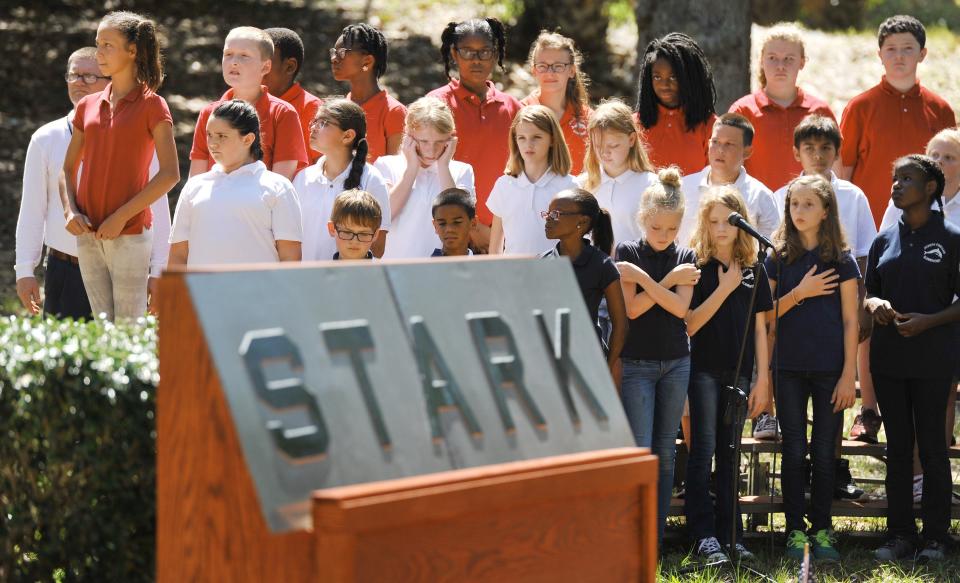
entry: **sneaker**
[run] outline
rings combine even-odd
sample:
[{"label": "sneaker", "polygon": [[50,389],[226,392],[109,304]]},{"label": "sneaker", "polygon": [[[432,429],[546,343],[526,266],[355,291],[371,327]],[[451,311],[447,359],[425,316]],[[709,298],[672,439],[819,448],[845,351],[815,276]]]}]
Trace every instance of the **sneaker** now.
[{"label": "sneaker", "polygon": [[878,433],[883,419],[872,409],[865,408],[861,408],[861,412],[856,416],[852,427],[849,434],[849,439],[874,444],[878,444]]},{"label": "sneaker", "polygon": [[696,555],[707,563],[715,563],[724,562],[729,560],[716,537],[707,537],[700,540],[696,546]]},{"label": "sneaker", "polygon": [[913,479],[913,504],[921,504],[922,500],[923,488],[923,475],[921,474],[919,475],[915,475]]},{"label": "sneaker", "polygon": [[737,551],[738,556],[740,561],[745,562],[753,562],[756,558],[754,554],[745,547],[742,543],[738,542],[735,546]]},{"label": "sneaker", "polygon": [[840,553],[834,548],[835,537],[833,531],[829,529],[821,529],[814,534],[811,540],[812,552],[816,560],[821,561],[838,562],[840,559]]},{"label": "sneaker", "polygon": [[835,499],[857,500],[864,495],[864,490],[857,487],[850,472],[848,459],[838,459],[836,465],[836,470],[834,496]]},{"label": "sneaker", "polygon": [[753,429],[753,438],[760,440],[771,440],[776,439],[778,432],[777,418],[766,413],[762,413],[754,422]]},{"label": "sneaker", "polygon": [[785,556],[789,559],[793,559],[798,561],[802,561],[804,557],[804,548],[810,541],[806,534],[799,530],[794,530],[789,533],[786,544]]},{"label": "sneaker", "polygon": [[921,564],[941,561],[945,558],[947,547],[945,543],[935,540],[930,540],[925,542],[923,549],[917,555],[916,562]]},{"label": "sneaker", "polygon": [[880,547],[875,552],[876,559],[882,561],[895,561],[910,558],[914,555],[915,549],[914,544],[906,538],[901,536],[896,536],[889,539]]}]

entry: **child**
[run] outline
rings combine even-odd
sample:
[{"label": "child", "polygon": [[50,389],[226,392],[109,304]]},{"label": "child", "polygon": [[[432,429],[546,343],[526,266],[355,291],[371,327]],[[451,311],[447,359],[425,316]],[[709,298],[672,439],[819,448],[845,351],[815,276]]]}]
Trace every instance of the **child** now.
[{"label": "child", "polygon": [[924,26],[913,16],[898,15],[889,18],[880,25],[878,33],[879,55],[885,72],[880,84],[853,98],[847,105],[843,113],[840,126],[843,139],[838,175],[862,188],[868,199],[875,222],[879,224],[890,196],[888,177],[891,163],[901,156],[922,151],[927,142],[940,130],[956,126],[955,114],[947,101],[919,84],[916,68],[926,55]]},{"label": "child", "polygon": [[377,169],[367,162],[366,123],[364,113],[360,106],[346,99],[328,99],[321,106],[311,124],[311,145],[325,154],[314,164],[297,174],[293,182],[300,199],[303,221],[303,260],[329,260],[336,251],[335,241],[328,236],[327,225],[336,196],[344,190],[361,189],[376,197],[382,209],[382,223],[377,238],[372,245],[373,254],[378,257],[383,255],[386,242],[386,232],[391,226],[388,190],[384,178]]},{"label": "child", "polygon": [[459,188],[472,192],[474,188],[473,169],[467,164],[453,160],[458,145],[452,112],[443,101],[432,97],[424,97],[414,102],[407,111],[406,132],[401,155],[382,157],[375,165],[384,177],[389,192],[390,212],[393,219],[392,233],[384,258],[421,258],[429,256],[438,246],[440,242],[431,226],[433,202],[440,191],[450,188]]},{"label": "child", "polygon": [[[944,220],[960,227],[960,197],[956,196],[960,193],[960,129],[954,128],[950,128],[939,131],[926,146],[925,153],[936,161],[944,174],[945,182],[942,205]],[[884,214],[880,227],[880,231],[898,223],[903,214],[902,210],[897,207],[891,198]]]},{"label": "child", "polygon": [[345,27],[330,52],[331,66],[334,78],[338,81],[350,83],[350,90],[346,97],[361,106],[366,114],[368,149],[368,161],[372,164],[381,156],[399,154],[404,130],[405,107],[380,87],[379,80],[386,70],[388,59],[388,44],[382,32],[368,24],[353,24]]},{"label": "child", "polygon": [[308,158],[299,117],[293,106],[270,94],[266,87],[261,84],[264,75],[270,71],[274,49],[272,39],[262,30],[251,27],[240,27],[230,31],[225,39],[222,62],[223,79],[231,87],[220,99],[205,106],[199,115],[193,138],[191,153],[190,177],[207,171],[215,163],[206,141],[207,122],[212,112],[220,103],[237,98],[255,106],[261,124],[260,133],[263,152],[263,161],[267,168],[291,180],[297,172],[308,164]]},{"label": "child", "polygon": [[321,154],[310,146],[310,124],[315,117],[321,103],[320,99],[303,89],[297,79],[305,59],[305,52],[302,40],[296,32],[286,28],[268,28],[263,31],[270,36],[274,46],[270,69],[263,77],[262,82],[271,94],[292,105],[298,114],[310,163],[315,163]]},{"label": "child", "polygon": [[623,362],[622,401],[638,447],[650,447],[659,459],[657,534],[661,541],[671,496],[676,450],[675,441],[687,394],[690,366],[688,340],[684,320],[699,273],[693,251],[676,245],[676,236],[684,211],[679,171],[675,166],[659,171],[657,181],[643,192],[637,217],[646,236],[638,240],[621,242],[616,249],[627,315],[630,320],[628,335],[621,356]]},{"label": "child", "polygon": [[[752,417],[759,414],[769,402],[770,394],[765,312],[773,308],[766,272],[761,263],[756,280],[752,269],[757,262],[757,243],[751,236],[726,222],[732,211],[746,216],[748,211],[738,191],[730,185],[709,188],[701,202],[692,244],[702,276],[694,288],[689,312],[686,317],[687,332],[691,339],[691,376],[688,395],[691,418],[691,447],[687,463],[685,505],[687,525],[695,544],[695,552],[709,562],[727,559],[720,544],[729,545],[732,521],[736,520],[738,538],[734,541],[741,559],[753,556],[742,544],[739,508],[733,517],[729,513],[731,497],[738,497],[738,493],[729,489],[738,465],[729,451],[731,427],[723,422],[725,398],[724,386],[735,386],[749,394],[748,415]],[[717,452],[716,503],[710,496],[712,459]],[[742,338],[748,337],[740,378],[734,380]],[[751,296],[757,281],[756,300],[751,315],[752,323],[745,328]],[[752,389],[749,381],[755,362],[758,373]]]},{"label": "child", "polygon": [[[855,403],[856,353],[858,338],[858,267],[846,245],[837,208],[837,199],[829,182],[820,175],[800,176],[791,182],[786,195],[784,220],[774,237],[777,254],[767,259],[766,268],[772,290],[779,303],[779,323],[773,320],[773,313],[767,314],[771,324],[770,340],[776,351],[771,359],[779,369],[774,374],[777,408],[782,432],[783,456],[781,480],[787,533],[786,556],[792,559],[803,559],[805,544],[809,543],[814,557],[819,560],[839,560],[839,554],[834,547],[831,519],[835,472],[834,444],[842,419],[842,411]],[[809,446],[812,474],[809,508],[804,497],[808,402],[812,399],[813,417],[812,435]],[[811,527],[808,534],[803,516],[809,516]]]},{"label": "child", "polygon": [[[147,289],[152,243],[152,214],[148,207],[167,192],[180,180],[172,119],[166,101],[155,93],[164,79],[160,50],[154,22],[129,12],[113,12],[104,17],[97,30],[96,59],[102,75],[112,79],[102,92],[86,96],[77,104],[73,121],[73,134],[64,159],[60,188],[67,232],[77,236],[77,254],[83,282],[94,314],[105,313],[108,319],[141,317],[147,308]],[[152,178],[147,177],[155,153],[160,168]],[[78,185],[77,176],[82,161],[83,168]]]},{"label": "child", "polygon": [[[562,191],[551,201],[547,211],[541,213],[545,221],[544,230],[547,239],[559,241],[554,248],[544,253],[540,257],[569,257],[592,323],[606,355],[614,382],[619,383],[621,372],[620,356],[627,333],[627,321],[623,293],[620,283],[620,274],[616,265],[604,250],[613,248],[613,233],[609,212],[600,207],[595,197],[585,190],[576,188]],[[609,343],[605,339],[599,323],[599,311],[602,300],[606,300],[606,306],[612,326]],[[592,245],[584,237],[591,234]]]},{"label": "child", "polygon": [[356,189],[343,191],[336,197],[328,226],[328,231],[331,237],[335,238],[337,250],[332,260],[370,260],[375,258],[370,248],[381,223],[382,211],[377,199],[367,192]]},{"label": "child", "polygon": [[731,105],[730,111],[745,116],[754,126],[757,145],[744,165],[747,171],[762,183],[775,190],[784,186],[793,178],[800,174],[801,166],[790,154],[790,145],[794,127],[807,115],[818,114],[834,119],[834,115],[826,102],[803,91],[797,84],[797,76],[806,63],[805,46],[799,29],[792,25],[782,24],[772,28],[764,40],[760,54],[759,89],[741,98]]},{"label": "child", "polygon": [[442,247],[434,250],[431,257],[452,256],[469,256],[473,254],[469,247],[470,239],[470,233],[476,223],[476,212],[475,199],[469,191],[458,188],[449,188],[440,192],[435,199],[432,208],[433,224],[437,235],[442,243]]},{"label": "child", "polygon": [[753,225],[761,234],[770,237],[780,222],[778,208],[772,193],[765,185],[750,175],[742,164],[752,155],[754,143],[754,130],[752,125],[744,116],[734,113],[728,113],[719,117],[713,127],[709,145],[709,166],[694,174],[683,177],[683,190],[689,210],[684,217],[679,233],[680,244],[688,244],[695,226],[701,194],[711,186],[731,184],[739,191],[747,206]]},{"label": "child", "polygon": [[574,179],[569,175],[571,161],[559,124],[551,111],[543,105],[531,105],[523,108],[514,119],[509,132],[509,158],[505,172],[497,181],[490,195],[487,206],[493,214],[489,250],[490,254],[525,254],[538,255],[551,247],[543,232],[541,212],[546,210],[557,192],[575,187]]},{"label": "child", "polygon": [[703,51],[690,36],[675,32],[649,42],[642,60],[636,109],[638,122],[643,132],[651,161],[657,168],[677,165],[684,175],[702,170],[708,161],[707,149],[712,127],[716,119],[715,105],[716,93],[710,65]]},{"label": "child", "polygon": [[642,233],[636,215],[642,193],[657,180],[634,121],[631,110],[620,101],[613,100],[602,103],[592,115],[588,127],[590,139],[585,162],[586,172],[575,179],[578,185],[596,196],[600,206],[610,212],[615,242],[641,239]]},{"label": "child", "polygon": [[521,101],[522,105],[543,105],[549,107],[558,119],[571,156],[573,175],[579,175],[583,168],[586,149],[587,125],[592,112],[589,106],[589,96],[586,88],[588,79],[581,69],[582,56],[571,39],[554,32],[542,31],[532,45],[527,62],[539,87]]},{"label": "child", "polygon": [[301,260],[301,213],[297,195],[292,185],[285,177],[267,170],[262,161],[263,151],[260,144],[260,124],[255,108],[242,100],[236,99],[221,103],[213,111],[207,122],[207,139],[216,163],[211,170],[188,180],[178,200],[170,239],[171,243],[169,265],[191,265],[270,263]]},{"label": "child", "polygon": [[475,172],[478,226],[472,235],[473,248],[487,253],[493,216],[487,206],[487,201],[494,184],[501,175],[509,157],[508,140],[512,121],[522,106],[515,98],[498,90],[489,79],[496,63],[502,68],[506,41],[503,23],[494,18],[450,22],[441,35],[441,54],[446,74],[449,80],[451,66],[456,64],[459,79],[450,79],[448,84],[427,94],[445,101],[453,113],[458,134],[462,139],[457,146],[456,159],[470,165]]},{"label": "child", "polygon": [[923,470],[921,511],[923,546],[916,561],[941,561],[952,541],[948,533],[951,511],[951,472],[943,433],[948,395],[953,386],[952,376],[956,374],[960,305],[956,298],[960,288],[960,228],[944,220],[942,213],[930,210],[933,202],[941,209],[945,178],[936,161],[924,155],[909,155],[894,162],[892,201],[904,213],[897,224],[881,231],[870,249],[866,282],[868,298],[864,304],[875,320],[872,338],[871,367],[877,396],[883,412],[887,439],[887,473],[886,480],[888,541],[876,551],[876,557],[886,562],[914,556],[916,533],[911,490],[912,459],[915,437]]}]

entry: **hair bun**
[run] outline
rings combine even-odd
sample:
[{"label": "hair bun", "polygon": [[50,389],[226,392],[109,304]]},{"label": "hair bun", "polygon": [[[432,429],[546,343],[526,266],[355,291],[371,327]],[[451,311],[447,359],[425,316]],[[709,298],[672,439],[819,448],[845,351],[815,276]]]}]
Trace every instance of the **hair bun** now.
[{"label": "hair bun", "polygon": [[681,183],[682,173],[678,167],[674,165],[660,169],[658,172],[658,181],[665,186],[675,188],[679,188]]}]

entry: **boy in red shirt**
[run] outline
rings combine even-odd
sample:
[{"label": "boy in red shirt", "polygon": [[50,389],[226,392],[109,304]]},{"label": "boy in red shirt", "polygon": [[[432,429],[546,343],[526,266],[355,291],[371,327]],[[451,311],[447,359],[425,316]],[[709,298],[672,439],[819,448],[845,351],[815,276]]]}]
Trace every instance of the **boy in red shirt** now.
[{"label": "boy in red shirt", "polygon": [[270,70],[263,76],[262,81],[271,95],[278,97],[295,108],[299,117],[310,164],[314,163],[321,154],[310,147],[310,125],[319,110],[322,100],[303,89],[297,79],[305,57],[304,45],[300,36],[292,30],[285,28],[271,28],[263,30],[273,41],[274,48]]}]

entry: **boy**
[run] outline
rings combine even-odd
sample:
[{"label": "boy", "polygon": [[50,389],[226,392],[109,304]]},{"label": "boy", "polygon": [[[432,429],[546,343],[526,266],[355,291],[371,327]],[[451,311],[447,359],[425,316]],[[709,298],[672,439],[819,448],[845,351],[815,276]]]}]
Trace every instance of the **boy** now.
[{"label": "boy", "polygon": [[270,69],[263,77],[262,84],[266,86],[270,94],[277,97],[293,106],[298,113],[310,164],[314,163],[322,155],[310,147],[310,125],[315,117],[322,102],[319,98],[304,90],[296,80],[301,69],[305,56],[304,46],[301,37],[295,32],[286,28],[270,28],[263,31],[271,38],[274,46]]},{"label": "boy", "polygon": [[335,199],[328,227],[329,235],[335,239],[337,251],[333,256],[332,260],[351,260],[374,259],[373,253],[370,249],[381,225],[382,213],[379,203],[371,193],[357,189],[351,189],[341,193]]},{"label": "boy", "polygon": [[911,16],[899,15],[888,18],[880,25],[878,33],[879,57],[886,72],[879,84],[852,99],[845,108],[840,127],[843,139],[837,171],[840,178],[849,180],[861,188],[869,201],[875,224],[879,225],[890,197],[891,170],[893,161],[904,155],[923,151],[927,143],[939,130],[956,125],[955,115],[948,102],[919,84],[917,67],[927,54],[925,29],[917,19]]},{"label": "boy", "polygon": [[270,70],[274,49],[272,40],[264,31],[251,27],[240,27],[230,31],[225,40],[222,62],[223,79],[231,87],[219,100],[209,104],[201,111],[196,127],[191,152],[190,177],[206,172],[215,164],[207,148],[206,125],[212,112],[221,102],[236,98],[254,105],[260,120],[263,161],[267,168],[292,180],[297,171],[307,166],[307,155],[301,123],[294,107],[269,93],[261,83],[264,75]]},{"label": "boy", "polygon": [[468,191],[458,188],[449,188],[440,192],[437,196],[432,207],[433,224],[437,235],[442,242],[442,248],[433,250],[432,257],[447,256],[468,256],[473,254],[469,247],[470,241],[470,234],[476,225],[476,206],[474,198]]}]

